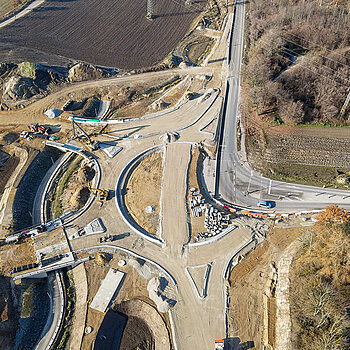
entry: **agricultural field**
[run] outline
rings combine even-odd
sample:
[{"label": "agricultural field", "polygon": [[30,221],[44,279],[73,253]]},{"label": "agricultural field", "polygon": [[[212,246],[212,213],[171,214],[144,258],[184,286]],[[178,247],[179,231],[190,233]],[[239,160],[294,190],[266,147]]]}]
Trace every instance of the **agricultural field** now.
[{"label": "agricultural field", "polygon": [[11,5],[11,4],[10,0],[0,0],[0,18],[3,18],[9,12],[14,8]]},{"label": "agricultural field", "polygon": [[137,0],[132,2],[123,0],[117,2],[112,0],[81,0],[61,1],[49,0],[26,16],[1,29],[0,34],[0,48],[10,44],[20,48],[32,49],[52,55],[53,54],[87,62],[96,65],[126,69],[146,67],[160,62],[166,57],[184,36],[194,21],[205,7],[206,1],[194,1],[192,7],[187,7],[184,1],[165,0],[154,5],[155,18],[151,21],[145,18],[146,10],[146,1]]}]

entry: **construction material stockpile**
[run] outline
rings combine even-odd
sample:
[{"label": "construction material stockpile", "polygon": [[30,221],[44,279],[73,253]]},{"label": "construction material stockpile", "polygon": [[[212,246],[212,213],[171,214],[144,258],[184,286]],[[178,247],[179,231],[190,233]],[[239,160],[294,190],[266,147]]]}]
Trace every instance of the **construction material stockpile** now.
[{"label": "construction material stockpile", "polygon": [[204,212],[204,226],[207,232],[199,232],[195,238],[195,242],[204,239],[212,237],[222,232],[229,225],[230,219],[230,215],[226,215],[222,213],[216,208],[215,208],[210,204],[206,203],[199,191],[195,188],[191,188],[189,195],[189,204],[192,217],[200,217]]}]

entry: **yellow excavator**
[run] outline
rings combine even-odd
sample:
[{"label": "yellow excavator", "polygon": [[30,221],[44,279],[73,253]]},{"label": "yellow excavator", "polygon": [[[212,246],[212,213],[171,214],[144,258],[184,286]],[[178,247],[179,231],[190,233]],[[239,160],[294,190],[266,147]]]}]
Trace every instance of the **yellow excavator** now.
[{"label": "yellow excavator", "polygon": [[92,188],[88,187],[89,191],[95,195],[95,196],[99,195],[98,199],[102,202],[107,199],[109,192],[109,191],[104,189]]},{"label": "yellow excavator", "polygon": [[190,91],[186,91],[185,96],[187,100],[191,100],[193,99],[195,94],[194,93]]}]

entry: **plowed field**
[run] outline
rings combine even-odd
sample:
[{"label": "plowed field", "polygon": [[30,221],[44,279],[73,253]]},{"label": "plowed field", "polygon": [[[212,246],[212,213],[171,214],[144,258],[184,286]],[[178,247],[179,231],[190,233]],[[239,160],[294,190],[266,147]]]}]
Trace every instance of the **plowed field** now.
[{"label": "plowed field", "polygon": [[49,0],[25,16],[0,30],[0,44],[13,44],[19,47],[24,47],[88,62],[97,65],[124,68],[138,68],[151,65],[159,62],[167,56],[187,32],[191,24],[205,5],[205,1],[195,1],[191,7],[185,7],[185,0],[169,0],[155,1],[154,11],[156,18],[152,21],[145,19],[147,0]]}]

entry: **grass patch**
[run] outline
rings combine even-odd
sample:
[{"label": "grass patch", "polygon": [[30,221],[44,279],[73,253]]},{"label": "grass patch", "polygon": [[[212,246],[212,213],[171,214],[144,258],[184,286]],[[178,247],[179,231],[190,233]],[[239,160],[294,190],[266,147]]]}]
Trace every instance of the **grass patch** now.
[{"label": "grass patch", "polygon": [[71,271],[63,274],[64,287],[66,291],[66,303],[64,317],[63,321],[63,325],[60,331],[62,333],[57,337],[58,343],[56,349],[59,350],[63,350],[67,348],[67,344],[69,340],[71,334],[72,322],[75,308],[76,296],[74,287],[74,283]]},{"label": "grass patch", "polygon": [[33,284],[29,284],[31,285],[24,291],[23,296],[22,306],[21,313],[21,318],[26,318],[30,317],[33,311],[34,307],[33,302],[33,298],[34,286]]},{"label": "grass patch", "polygon": [[327,128],[350,128],[350,126],[348,125],[333,125],[316,123],[314,124],[311,123],[307,124],[298,124],[294,126],[301,127],[310,127]]},{"label": "grass patch", "polygon": [[29,78],[34,78],[35,76],[36,67],[34,63],[28,62],[22,62],[20,66],[20,72],[22,76],[31,77]]},{"label": "grass patch", "polygon": [[72,175],[80,166],[83,159],[81,157],[75,156],[75,158],[71,163],[66,169],[64,173],[60,175],[60,179],[57,185],[55,194],[53,202],[51,206],[51,218],[56,218],[61,216],[63,212],[62,203],[61,196],[62,198],[63,191],[67,188],[69,180]]},{"label": "grass patch", "polygon": [[313,166],[293,165],[285,165],[268,163],[262,171],[264,176],[276,180],[283,181],[300,184],[319,186],[321,187],[323,186],[343,189],[347,189],[349,185],[342,185],[337,183],[336,179],[340,172],[341,173],[347,174],[349,170],[345,169],[339,169],[324,167]]},{"label": "grass patch", "polygon": [[197,65],[200,65],[203,61],[206,56],[210,51],[213,46],[215,41],[211,38],[207,38],[205,37],[190,43],[186,46],[184,51],[188,54],[187,55],[191,61]]}]

